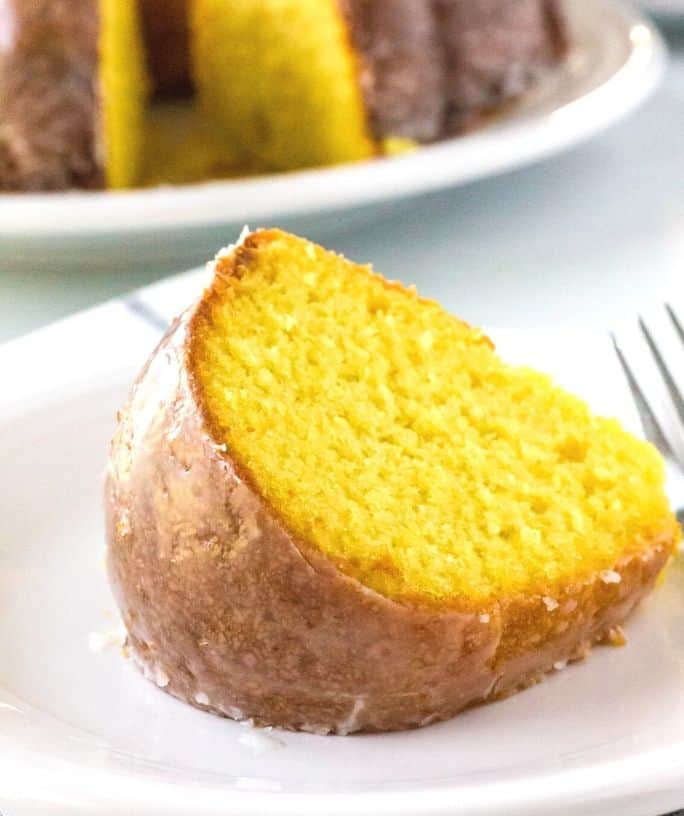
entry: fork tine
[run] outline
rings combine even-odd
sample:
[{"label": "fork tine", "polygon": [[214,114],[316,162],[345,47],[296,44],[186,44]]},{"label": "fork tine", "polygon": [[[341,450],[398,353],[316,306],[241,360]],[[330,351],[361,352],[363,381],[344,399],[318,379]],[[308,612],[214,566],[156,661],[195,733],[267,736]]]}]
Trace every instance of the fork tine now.
[{"label": "fork tine", "polygon": [[684,398],[653,336],[641,316],[638,322],[641,331],[644,337],[672,399],[673,404],[682,423],[684,423]]},{"label": "fork tine", "polygon": [[634,400],[644,432],[648,440],[657,447],[664,456],[669,457],[673,456],[671,448],[650,405],[643,392],[636,377],[629,365],[615,334],[611,331],[610,335],[616,355],[621,366]]},{"label": "fork tine", "polygon": [[616,345],[620,352],[619,358],[627,377],[638,407],[645,403],[649,411],[640,410],[645,433],[648,439],[659,448],[664,455],[684,470],[684,378],[684,346],[662,307],[656,312],[648,312],[649,322],[641,315],[635,323],[616,334]]},{"label": "fork tine", "polygon": [[676,332],[683,344],[684,344],[684,327],[678,316],[675,311],[673,306],[666,302],[665,307],[671,322]]}]

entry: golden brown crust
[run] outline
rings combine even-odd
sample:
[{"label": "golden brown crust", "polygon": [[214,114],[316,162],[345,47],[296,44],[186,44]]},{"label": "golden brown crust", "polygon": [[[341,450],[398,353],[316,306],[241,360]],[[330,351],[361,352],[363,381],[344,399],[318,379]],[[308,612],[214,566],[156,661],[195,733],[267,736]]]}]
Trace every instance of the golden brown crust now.
[{"label": "golden brown crust", "polygon": [[0,60],[0,191],[19,190],[34,191],[66,189],[70,187],[100,188],[104,182],[99,131],[97,72],[99,23],[97,0],[7,0],[0,12],[0,33],[2,37]]},{"label": "golden brown crust", "polygon": [[519,96],[537,83],[539,78],[560,62],[567,48],[567,26],[559,0],[432,0],[441,32],[445,66],[446,116],[444,129],[446,134],[461,132],[481,123],[482,117]]},{"label": "golden brown crust", "polygon": [[485,122],[484,117],[533,86],[542,74],[560,62],[566,50],[567,26],[558,0],[337,0],[348,25],[360,65],[359,78],[373,134],[376,138],[401,137],[428,143]]},{"label": "golden brown crust", "polygon": [[440,54],[439,32],[430,0],[338,0],[348,27],[351,43],[358,55],[359,81],[367,111],[371,130],[375,138],[400,137],[422,142],[434,141],[442,134],[445,101],[443,61]]},{"label": "golden brown crust", "polygon": [[647,539],[610,569],[547,597],[539,594],[503,600],[484,608],[428,609],[382,597],[339,571],[326,557],[295,539],[240,472],[205,420],[189,357],[190,335],[196,315],[209,308],[214,288],[170,329],[136,383],[113,440],[106,489],[108,565],[111,582],[127,628],[131,650],[149,676],[169,692],[195,705],[226,716],[323,733],[404,729],[451,717],[467,706],[506,695],[537,681],[548,671],[585,655],[593,643],[603,640],[649,592],[673,549],[674,531]]}]

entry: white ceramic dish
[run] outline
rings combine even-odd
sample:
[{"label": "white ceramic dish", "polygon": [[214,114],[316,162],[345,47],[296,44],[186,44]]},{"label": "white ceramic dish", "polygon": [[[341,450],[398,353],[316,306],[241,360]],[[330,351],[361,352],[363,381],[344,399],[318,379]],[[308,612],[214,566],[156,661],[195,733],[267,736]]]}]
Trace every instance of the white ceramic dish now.
[{"label": "white ceramic dish", "polygon": [[287,216],[305,216],[377,203],[469,181],[533,162],[574,145],[607,127],[639,105],[658,83],[664,64],[664,46],[655,28],[635,11],[616,0],[565,0],[573,32],[574,48],[564,67],[490,126],[468,136],[424,148],[403,157],[248,179],[117,193],[84,193],[0,196],[0,253],[10,236],[38,241],[46,238],[152,234],[156,231],[199,229],[228,224],[260,224]]},{"label": "white ceramic dish", "polygon": [[[684,805],[684,567],[676,564],[663,585],[628,624],[629,646],[623,649],[599,648],[587,664],[572,666],[514,698],[471,711],[449,722],[406,733],[342,738],[280,733],[261,739],[241,725],[197,711],[165,695],[146,680],[114,648],[96,655],[88,647],[89,635],[117,624],[104,572],[101,485],[106,442],[131,379],[159,336],[150,309],[168,319],[200,288],[196,275],[159,286],[131,302],[109,304],[0,348],[3,394],[0,404],[0,712],[0,811],[7,816],[117,816],[129,812],[141,816],[325,816],[447,816],[618,816],[655,816]],[[620,416],[632,428],[639,427],[606,335],[510,330],[497,338],[506,356],[553,371],[563,384],[587,396],[599,411]]]}]

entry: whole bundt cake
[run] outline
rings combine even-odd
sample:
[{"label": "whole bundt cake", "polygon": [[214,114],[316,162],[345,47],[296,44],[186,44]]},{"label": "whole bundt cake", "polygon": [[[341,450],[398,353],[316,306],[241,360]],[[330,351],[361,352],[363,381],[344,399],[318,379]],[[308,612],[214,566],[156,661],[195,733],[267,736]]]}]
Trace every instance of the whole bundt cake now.
[{"label": "whole bundt cake", "polygon": [[458,134],[530,87],[542,73],[557,64],[565,51],[565,28],[559,0],[8,0],[0,6],[3,48],[0,54],[0,190],[46,190],[130,186],[238,173],[288,169],[357,160]]}]

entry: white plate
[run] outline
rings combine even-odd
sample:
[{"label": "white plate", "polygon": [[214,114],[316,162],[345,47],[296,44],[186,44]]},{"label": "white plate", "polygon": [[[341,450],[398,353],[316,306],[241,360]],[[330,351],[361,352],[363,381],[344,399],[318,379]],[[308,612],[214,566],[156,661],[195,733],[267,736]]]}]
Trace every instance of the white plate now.
[{"label": "white plate", "polygon": [[[190,708],[153,687],[115,650],[93,655],[87,644],[90,632],[110,629],[116,622],[104,572],[101,485],[106,443],[130,380],[156,341],[158,331],[139,318],[151,305],[168,319],[200,286],[196,276],[160,287],[126,305],[109,304],[0,348],[3,396],[0,413],[0,810],[7,816],[122,816],[244,816],[251,814],[302,816],[418,816],[456,814],[463,816],[654,816],[684,804],[684,569],[679,565],[627,626],[631,644],[625,649],[598,648],[587,664],[572,666],[514,698],[469,712],[449,722],[406,733],[342,738],[273,732],[281,744],[260,754],[244,742],[245,727]],[[565,384],[588,397],[599,411],[620,416],[632,428],[638,425],[606,335],[512,331],[497,337],[507,356],[552,371]]]},{"label": "white plate", "polygon": [[465,182],[533,162],[574,145],[607,127],[639,105],[658,83],[664,64],[664,46],[654,27],[636,12],[614,0],[564,0],[572,24],[574,48],[564,67],[506,113],[496,123],[476,133],[423,148],[408,156],[250,179],[117,193],[83,193],[0,196],[0,236],[24,236],[36,241],[47,237],[146,234],[161,230],[196,229],[225,224],[248,223],[259,224],[285,216],[303,216],[375,203]]}]

